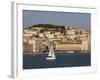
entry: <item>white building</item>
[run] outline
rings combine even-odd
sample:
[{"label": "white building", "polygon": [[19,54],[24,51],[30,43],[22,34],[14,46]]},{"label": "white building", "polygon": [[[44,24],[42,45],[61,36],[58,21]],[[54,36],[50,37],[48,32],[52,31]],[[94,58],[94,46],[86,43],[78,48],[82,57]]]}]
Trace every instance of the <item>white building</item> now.
[{"label": "white building", "polygon": [[30,33],[29,33],[24,33],[23,36],[26,37],[30,37],[34,35]]},{"label": "white building", "polygon": [[91,44],[90,46],[90,41],[86,38],[82,40],[82,50],[90,50]]},{"label": "white building", "polygon": [[43,33],[39,33],[39,37],[43,38],[44,36],[44,34]]},{"label": "white building", "polygon": [[25,29],[24,32],[26,34],[35,34],[36,35],[37,34],[37,30],[35,30]]}]

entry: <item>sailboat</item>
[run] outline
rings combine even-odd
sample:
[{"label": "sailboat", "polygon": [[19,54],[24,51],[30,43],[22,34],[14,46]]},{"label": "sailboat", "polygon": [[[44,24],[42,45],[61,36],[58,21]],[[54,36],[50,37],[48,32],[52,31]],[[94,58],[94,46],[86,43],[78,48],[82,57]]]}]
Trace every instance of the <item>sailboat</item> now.
[{"label": "sailboat", "polygon": [[56,59],[53,47],[52,45],[49,51],[48,58],[47,56],[46,60],[55,60]]}]

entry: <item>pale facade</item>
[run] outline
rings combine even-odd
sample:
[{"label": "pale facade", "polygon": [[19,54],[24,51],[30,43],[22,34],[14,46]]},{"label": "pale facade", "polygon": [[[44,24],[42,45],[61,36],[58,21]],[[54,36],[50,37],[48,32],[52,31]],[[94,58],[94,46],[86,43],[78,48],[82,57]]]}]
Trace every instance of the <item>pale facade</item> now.
[{"label": "pale facade", "polygon": [[83,40],[82,43],[76,43],[72,44],[64,43],[60,43],[56,44],[56,50],[73,50],[77,51],[78,50],[82,50],[86,51],[90,50],[90,46],[89,41],[85,40]]},{"label": "pale facade", "polygon": [[43,38],[45,36],[43,35],[45,34],[41,33],[40,32],[39,37]]},{"label": "pale facade", "polygon": [[83,38],[82,45],[82,50],[91,50],[91,47],[89,39],[85,38],[84,40]]},{"label": "pale facade", "polygon": [[25,29],[24,32],[24,34],[32,34],[36,35],[38,33],[37,30],[35,30]]},{"label": "pale facade", "polygon": [[43,40],[41,39],[29,39],[29,44],[33,45],[32,46],[33,52],[43,52]]},{"label": "pale facade", "polygon": [[27,37],[33,36],[33,34],[31,33],[26,33],[22,36]]},{"label": "pale facade", "polygon": [[54,38],[54,34],[47,34],[47,36],[46,34],[47,38]]},{"label": "pale facade", "polygon": [[59,43],[61,44],[56,44],[56,50],[81,50],[82,46],[82,44],[73,44],[63,43]]}]

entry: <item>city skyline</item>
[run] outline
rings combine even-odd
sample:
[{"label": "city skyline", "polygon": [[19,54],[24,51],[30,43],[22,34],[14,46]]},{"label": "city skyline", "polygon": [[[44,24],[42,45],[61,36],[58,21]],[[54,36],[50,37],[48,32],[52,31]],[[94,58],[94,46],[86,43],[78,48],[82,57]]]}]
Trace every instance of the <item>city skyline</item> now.
[{"label": "city skyline", "polygon": [[66,27],[79,28],[90,28],[91,26],[91,17],[90,13],[82,13],[68,12],[62,12],[48,11],[41,11],[27,10],[23,10],[23,24],[24,28],[27,28],[35,24],[49,24],[60,25],[64,25],[65,27],[68,26]]},{"label": "city skyline", "polygon": [[28,10],[24,10],[23,13],[23,52],[23,69],[30,69],[47,68],[51,68],[68,67],[72,67],[91,66],[91,27],[91,14],[89,13],[83,13],[67,12],[63,12],[45,11],[38,11]]}]

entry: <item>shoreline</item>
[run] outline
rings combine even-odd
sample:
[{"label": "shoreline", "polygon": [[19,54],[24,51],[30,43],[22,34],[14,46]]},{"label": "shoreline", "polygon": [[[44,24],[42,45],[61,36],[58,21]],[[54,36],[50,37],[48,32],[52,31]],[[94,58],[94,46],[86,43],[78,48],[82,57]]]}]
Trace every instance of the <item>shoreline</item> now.
[{"label": "shoreline", "polygon": [[[87,53],[79,52],[69,53],[61,52],[63,53],[59,52],[55,52],[55,54],[61,54],[59,55],[63,54],[61,55],[66,54],[91,54],[91,52],[85,52]],[[47,56],[49,52],[45,52],[43,53],[25,53],[22,55],[41,55],[46,54]]]}]

